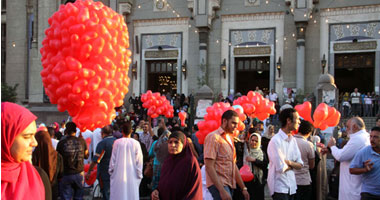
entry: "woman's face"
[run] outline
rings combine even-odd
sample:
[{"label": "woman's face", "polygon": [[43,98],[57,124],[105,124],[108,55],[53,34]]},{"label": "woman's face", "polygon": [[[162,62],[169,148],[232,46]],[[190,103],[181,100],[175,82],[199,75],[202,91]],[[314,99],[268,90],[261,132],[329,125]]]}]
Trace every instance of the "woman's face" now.
[{"label": "woman's face", "polygon": [[273,134],[274,132],[274,127],[272,125],[269,129],[269,133]]},{"label": "woman's face", "polygon": [[34,146],[35,148],[38,144],[35,138],[36,128],[36,124],[34,120],[26,129],[16,136],[16,137],[11,147],[11,154],[15,161],[19,163],[21,162],[30,161],[32,157],[33,149]]},{"label": "woman's face", "polygon": [[175,155],[181,153],[183,149],[183,145],[181,141],[176,138],[170,138],[168,141],[168,150],[169,154],[171,154]]},{"label": "woman's face", "polygon": [[251,137],[250,146],[253,148],[257,148],[258,146],[258,137],[257,136],[253,136]]}]

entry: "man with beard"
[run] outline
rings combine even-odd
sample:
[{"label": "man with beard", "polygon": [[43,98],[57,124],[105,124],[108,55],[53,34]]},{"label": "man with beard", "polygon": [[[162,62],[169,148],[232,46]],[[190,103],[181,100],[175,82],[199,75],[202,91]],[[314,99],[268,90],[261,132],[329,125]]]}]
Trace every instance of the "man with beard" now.
[{"label": "man with beard", "polygon": [[340,162],[339,188],[339,200],[360,200],[361,182],[361,175],[350,175],[349,168],[350,164],[356,153],[366,146],[370,144],[369,135],[366,131],[364,121],[359,117],[354,117],[349,119],[346,124],[347,130],[346,130],[350,137],[350,138],[346,145],[341,149],[337,149],[335,140],[332,136],[328,144],[328,149],[336,160]]}]

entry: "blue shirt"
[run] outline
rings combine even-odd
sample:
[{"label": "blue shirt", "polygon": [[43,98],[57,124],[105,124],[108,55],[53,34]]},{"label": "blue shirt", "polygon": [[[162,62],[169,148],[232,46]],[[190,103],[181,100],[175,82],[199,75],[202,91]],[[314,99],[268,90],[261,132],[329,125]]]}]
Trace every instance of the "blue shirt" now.
[{"label": "blue shirt", "polygon": [[371,146],[366,146],[357,153],[352,161],[350,165],[350,168],[363,168],[364,166],[363,162],[364,163],[365,161],[370,159],[372,164],[373,162],[374,164],[372,170],[368,172],[363,174],[362,179],[362,185],[361,192],[366,192],[371,194],[374,195],[380,196],[380,154],[379,154],[374,151],[373,150]]},{"label": "blue shirt", "polygon": [[96,147],[96,151],[92,161],[98,163],[97,172],[97,177],[100,178],[105,181],[110,180],[110,176],[108,172],[110,160],[111,159],[113,143],[117,139],[111,135],[111,136],[106,137],[101,141],[100,141]]}]

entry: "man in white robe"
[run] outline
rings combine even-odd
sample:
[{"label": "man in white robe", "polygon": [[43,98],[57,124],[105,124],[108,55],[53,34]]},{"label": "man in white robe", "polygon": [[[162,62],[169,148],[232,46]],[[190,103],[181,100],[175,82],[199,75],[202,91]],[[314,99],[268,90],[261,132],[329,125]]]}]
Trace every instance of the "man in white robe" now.
[{"label": "man in white robe", "polygon": [[134,139],[130,138],[131,133],[132,131],[130,123],[127,123],[122,126],[123,138],[118,139],[114,142],[111,159],[109,167],[110,179],[110,200],[118,200],[122,199],[127,200],[134,200],[139,199],[139,186],[143,177],[142,173],[143,165],[143,157],[141,149],[140,143]]},{"label": "man in white robe", "polygon": [[349,173],[349,168],[350,164],[356,153],[360,151],[364,147],[370,145],[369,135],[366,131],[364,121],[359,117],[353,117],[347,121],[346,125],[347,129],[347,133],[350,134],[350,138],[346,145],[341,149],[337,149],[335,140],[332,136],[328,144],[328,148],[331,153],[336,160],[340,162],[339,192],[339,200],[358,200],[362,197],[360,196],[362,181],[362,175],[353,175]]}]

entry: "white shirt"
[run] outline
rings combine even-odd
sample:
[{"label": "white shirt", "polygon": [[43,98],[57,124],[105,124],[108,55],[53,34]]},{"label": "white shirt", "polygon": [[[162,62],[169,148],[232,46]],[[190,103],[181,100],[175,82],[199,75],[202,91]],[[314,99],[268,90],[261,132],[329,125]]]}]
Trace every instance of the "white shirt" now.
[{"label": "white shirt", "polygon": [[295,194],[297,188],[295,174],[293,170],[284,171],[289,167],[285,162],[285,160],[288,160],[299,163],[303,165],[300,152],[295,139],[292,135],[290,138],[280,129],[278,133],[272,137],[269,143],[268,148],[269,165],[268,178],[267,177],[269,191],[271,196],[275,193]]},{"label": "white shirt", "polygon": [[269,93],[269,100],[272,101],[277,101],[278,96],[277,93]]},{"label": "white shirt", "polygon": [[57,145],[59,141],[59,140],[52,138],[51,137],[52,144],[55,150],[56,150]]},{"label": "white shirt", "polygon": [[362,175],[351,175],[349,172],[349,168],[351,161],[354,157],[356,153],[364,147],[370,144],[369,138],[369,134],[364,130],[362,130],[350,135],[350,138],[346,145],[341,149],[339,149],[335,146],[331,147],[332,154],[334,158],[340,162],[339,193],[339,200],[360,200],[361,185],[361,181]]}]

